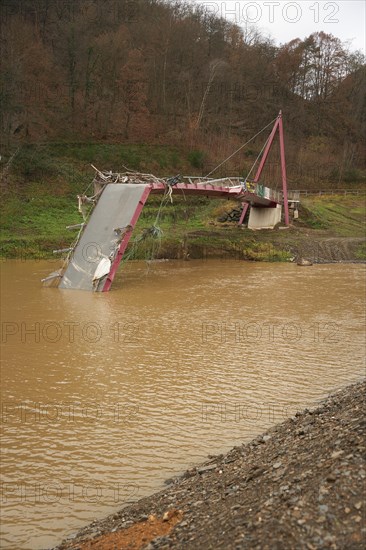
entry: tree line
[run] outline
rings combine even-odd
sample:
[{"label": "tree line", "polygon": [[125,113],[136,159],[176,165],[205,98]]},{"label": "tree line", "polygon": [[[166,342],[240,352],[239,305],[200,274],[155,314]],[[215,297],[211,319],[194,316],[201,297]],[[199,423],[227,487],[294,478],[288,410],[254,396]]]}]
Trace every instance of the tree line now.
[{"label": "tree line", "polygon": [[365,61],[360,52],[353,52],[335,36],[320,31],[278,47],[253,27],[242,28],[183,0],[1,0],[1,75],[0,80],[1,142],[69,139],[166,143],[202,149],[221,156],[234,145],[245,140],[276,116],[279,109],[283,110],[290,144],[288,148],[291,161],[306,168],[317,162],[335,163],[338,171],[363,166],[363,142],[366,124],[365,94],[366,90]]}]

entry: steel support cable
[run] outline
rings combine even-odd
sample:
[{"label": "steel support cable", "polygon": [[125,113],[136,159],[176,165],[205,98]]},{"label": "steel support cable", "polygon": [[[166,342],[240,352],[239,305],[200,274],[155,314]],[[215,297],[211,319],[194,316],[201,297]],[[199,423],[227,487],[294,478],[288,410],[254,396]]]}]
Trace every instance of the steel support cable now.
[{"label": "steel support cable", "polygon": [[270,138],[270,136],[269,135],[261,150],[253,164],[248,174],[245,179],[245,181],[247,181],[254,168],[262,154]]},{"label": "steel support cable", "polygon": [[217,166],[209,173],[205,176],[206,178],[210,176],[212,174],[220,167],[233,157],[241,150],[258,136],[269,127],[276,121],[278,117],[275,117],[272,121],[256,134],[249,140],[240,147],[233,153],[227,158],[223,161]]}]

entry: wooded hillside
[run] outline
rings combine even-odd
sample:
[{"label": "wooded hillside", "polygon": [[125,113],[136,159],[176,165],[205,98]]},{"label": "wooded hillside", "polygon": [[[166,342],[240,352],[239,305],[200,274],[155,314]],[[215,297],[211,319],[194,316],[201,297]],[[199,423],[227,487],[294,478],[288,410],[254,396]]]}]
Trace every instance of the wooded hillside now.
[{"label": "wooded hillside", "polygon": [[[366,123],[366,73],[364,59],[359,52],[350,52],[338,38],[324,33],[315,33],[303,40],[297,38],[279,48],[253,28],[243,29],[184,1],[142,0],[1,0],[1,74],[0,89],[1,139],[2,147],[11,150],[21,142],[88,141],[150,143],[175,145],[194,152],[196,167],[205,172],[276,117],[281,108],[284,113],[289,171],[306,181],[311,170],[337,183],[343,178],[359,181],[359,170],[365,169],[364,142]],[[246,163],[257,155],[263,144],[263,135],[246,152]],[[240,158],[224,168],[224,172],[239,173],[243,167]]]}]

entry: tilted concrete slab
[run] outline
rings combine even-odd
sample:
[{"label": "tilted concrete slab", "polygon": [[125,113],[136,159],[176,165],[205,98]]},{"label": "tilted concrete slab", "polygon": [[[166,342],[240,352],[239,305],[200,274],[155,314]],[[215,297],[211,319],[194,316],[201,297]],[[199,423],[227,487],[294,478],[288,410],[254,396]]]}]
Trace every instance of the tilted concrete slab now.
[{"label": "tilted concrete slab", "polygon": [[105,187],[92,213],[59,284],[59,288],[69,289],[94,290],[96,284],[93,279],[98,266],[103,258],[110,258],[113,262],[113,257],[118,248],[123,230],[130,224],[139,202],[145,190],[148,185],[140,184],[113,184]]}]

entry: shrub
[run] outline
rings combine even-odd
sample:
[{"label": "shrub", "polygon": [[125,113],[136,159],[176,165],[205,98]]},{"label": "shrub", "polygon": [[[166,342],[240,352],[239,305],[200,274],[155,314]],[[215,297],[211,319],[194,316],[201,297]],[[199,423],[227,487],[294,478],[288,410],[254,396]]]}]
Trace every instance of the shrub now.
[{"label": "shrub", "polygon": [[192,167],[199,169],[203,169],[204,159],[205,155],[203,151],[197,150],[192,150],[188,155],[188,159]]}]

